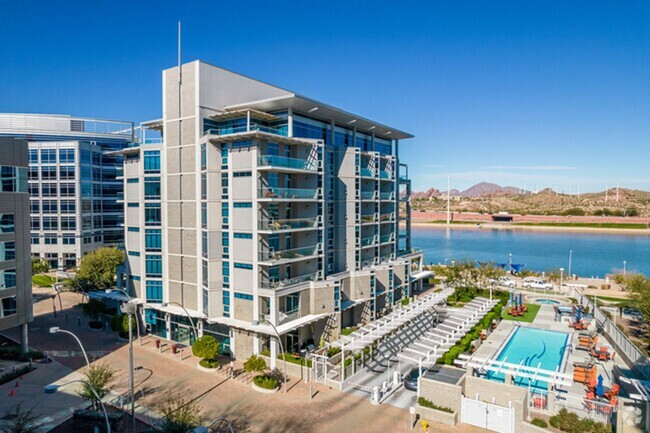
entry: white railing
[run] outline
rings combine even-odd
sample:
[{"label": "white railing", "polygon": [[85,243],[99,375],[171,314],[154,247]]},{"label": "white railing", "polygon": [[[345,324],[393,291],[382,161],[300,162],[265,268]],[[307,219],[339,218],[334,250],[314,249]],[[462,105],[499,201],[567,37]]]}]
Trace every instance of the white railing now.
[{"label": "white railing", "polygon": [[588,418],[594,421],[609,424],[611,423],[613,414],[616,413],[617,406],[604,402],[594,400],[590,400],[576,396],[570,395],[564,392],[550,391],[529,388],[528,405],[530,411],[551,415],[555,415],[562,409],[575,413],[583,418]]}]

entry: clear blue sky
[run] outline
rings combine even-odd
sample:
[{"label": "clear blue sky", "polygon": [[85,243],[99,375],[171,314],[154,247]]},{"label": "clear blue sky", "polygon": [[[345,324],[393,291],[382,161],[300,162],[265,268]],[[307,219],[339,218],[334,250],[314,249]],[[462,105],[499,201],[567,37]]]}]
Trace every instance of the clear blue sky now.
[{"label": "clear blue sky", "polygon": [[418,2],[344,1],[310,2],[136,1],[75,2],[3,1],[0,21],[0,111],[58,113],[139,121],[161,116],[161,70],[176,64],[176,22],[183,20],[183,61],[199,59],[287,88],[413,133],[417,138],[403,143],[401,157],[410,164],[415,189],[446,188],[446,177],[451,174],[453,187],[462,189],[482,180],[531,188],[546,186],[585,191],[603,189],[606,184],[650,189],[650,1],[424,1]]}]

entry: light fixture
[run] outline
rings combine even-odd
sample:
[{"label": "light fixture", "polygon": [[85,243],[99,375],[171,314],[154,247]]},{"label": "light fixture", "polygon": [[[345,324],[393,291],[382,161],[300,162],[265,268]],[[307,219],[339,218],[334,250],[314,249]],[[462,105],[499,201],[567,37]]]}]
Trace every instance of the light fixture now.
[{"label": "light fixture", "polygon": [[357,121],[358,120],[354,119],[350,121],[346,124],[350,125],[356,123]]},{"label": "light fixture", "polygon": [[385,135],[389,135],[392,134],[392,131],[389,131],[385,133]]},{"label": "light fixture", "polygon": [[371,126],[371,127],[367,129],[369,130],[373,130],[377,127],[375,126]]},{"label": "light fixture", "polygon": [[313,107],[312,109],[308,110],[308,113],[311,113],[316,111],[320,108],[318,107]]},{"label": "light fixture", "polygon": [[49,329],[49,333],[54,334],[54,333],[58,333],[60,330],[60,328],[58,327],[52,327]]}]

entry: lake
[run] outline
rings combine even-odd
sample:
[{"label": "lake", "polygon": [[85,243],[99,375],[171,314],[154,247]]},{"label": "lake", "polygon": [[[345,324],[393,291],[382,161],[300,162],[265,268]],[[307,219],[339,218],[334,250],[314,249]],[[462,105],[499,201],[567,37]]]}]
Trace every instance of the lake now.
[{"label": "lake", "polygon": [[545,271],[562,267],[568,272],[569,252],[573,249],[571,273],[586,277],[604,277],[608,272],[621,271],[625,260],[627,272],[635,271],[650,275],[650,236],[635,234],[611,234],[607,233],[505,230],[478,228],[447,228],[412,225],[412,246],[423,250],[425,263],[435,263],[470,258],[479,261],[493,261],[497,263],[509,263],[509,254],[512,254],[512,263],[526,264],[525,269],[540,271]]}]

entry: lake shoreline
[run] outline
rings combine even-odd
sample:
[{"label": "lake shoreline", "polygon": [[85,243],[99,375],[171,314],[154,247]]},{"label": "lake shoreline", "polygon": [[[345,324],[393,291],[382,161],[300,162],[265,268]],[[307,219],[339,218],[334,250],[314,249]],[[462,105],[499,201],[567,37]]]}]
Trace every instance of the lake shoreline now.
[{"label": "lake shoreline", "polygon": [[422,227],[437,228],[435,229],[449,228],[467,230],[493,230],[516,231],[526,232],[535,231],[578,233],[588,233],[615,234],[622,234],[650,236],[650,230],[646,229],[631,229],[609,228],[552,226],[523,226],[506,224],[484,223],[450,224],[416,221],[412,221],[411,225],[419,228]]}]

